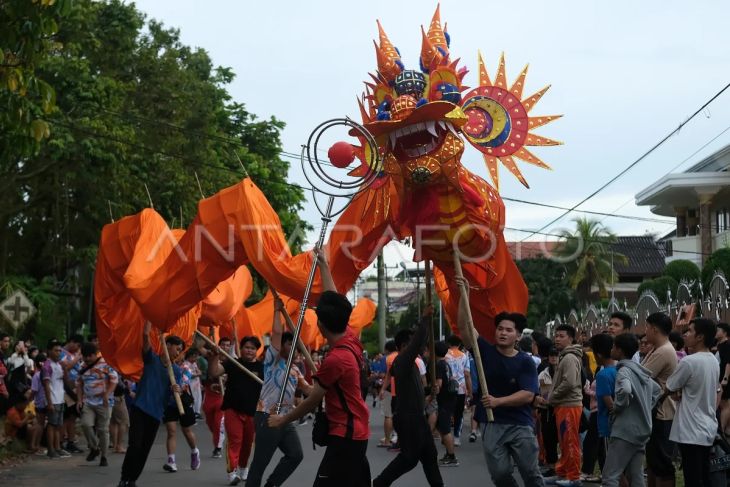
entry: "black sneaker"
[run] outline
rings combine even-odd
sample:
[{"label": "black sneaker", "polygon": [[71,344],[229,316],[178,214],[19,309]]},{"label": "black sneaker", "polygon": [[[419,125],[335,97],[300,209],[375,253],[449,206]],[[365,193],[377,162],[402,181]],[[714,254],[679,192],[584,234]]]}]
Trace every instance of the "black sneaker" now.
[{"label": "black sneaker", "polygon": [[107,467],[108,465],[108,463],[107,458],[102,456],[100,460],[99,466],[102,467]]},{"label": "black sneaker", "polygon": [[222,456],[222,449],[220,448],[214,448],[212,455],[212,458],[221,458]]},{"label": "black sneaker", "polygon": [[472,432],[469,436],[469,442],[472,443],[476,442],[477,438],[477,436],[476,432]]},{"label": "black sneaker", "polygon": [[67,442],[66,445],[65,450],[73,454],[80,454],[85,452],[79,448],[78,448],[74,442]]},{"label": "black sneaker", "polygon": [[99,455],[101,450],[97,449],[91,449],[88,454],[86,458],[86,462],[91,462],[95,460]]},{"label": "black sneaker", "polygon": [[443,458],[439,459],[438,463],[440,468],[441,467],[454,467],[459,466],[459,463],[457,458],[453,455],[445,454]]},{"label": "black sneaker", "polygon": [[136,483],[133,481],[120,481],[117,487],[136,487]]}]

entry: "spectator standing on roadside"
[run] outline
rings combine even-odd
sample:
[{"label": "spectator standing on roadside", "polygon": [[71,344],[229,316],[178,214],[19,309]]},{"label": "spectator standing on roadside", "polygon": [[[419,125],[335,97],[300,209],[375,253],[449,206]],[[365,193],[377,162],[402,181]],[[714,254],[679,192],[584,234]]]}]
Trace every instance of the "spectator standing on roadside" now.
[{"label": "spectator standing on roadside", "polygon": [[682,470],[686,487],[705,487],[711,485],[709,470],[710,451],[717,432],[718,424],[716,417],[716,400],[719,378],[719,369],[717,361],[710,350],[713,345],[717,327],[710,319],[696,318],[690,322],[688,330],[684,334],[685,344],[693,353],[680,361],[675,371],[667,380],[666,386],[678,403],[677,411],[672,426],[670,439],[678,444],[682,459]]},{"label": "spectator standing on roadside", "polygon": [[649,487],[674,487],[676,474],[673,459],[675,447],[670,438],[670,434],[676,411],[676,403],[668,394],[666,387],[667,380],[676,369],[678,361],[676,352],[669,339],[673,324],[671,319],[665,313],[657,312],[648,316],[646,320],[646,338],[653,348],[644,359],[642,365],[650,371],[652,377],[659,385],[663,391],[653,411],[652,432],[646,447],[647,482]]}]

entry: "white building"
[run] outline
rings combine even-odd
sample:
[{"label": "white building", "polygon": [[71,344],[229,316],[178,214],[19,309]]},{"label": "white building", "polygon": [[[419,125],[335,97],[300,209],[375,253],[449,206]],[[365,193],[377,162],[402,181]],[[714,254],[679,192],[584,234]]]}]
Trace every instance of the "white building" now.
[{"label": "white building", "polygon": [[675,217],[677,225],[676,229],[666,237],[666,263],[678,259],[691,260],[701,267],[714,250],[730,245],[730,144],[703,160],[683,173],[669,173],[635,195],[637,206],[651,206],[651,211],[657,215]]}]

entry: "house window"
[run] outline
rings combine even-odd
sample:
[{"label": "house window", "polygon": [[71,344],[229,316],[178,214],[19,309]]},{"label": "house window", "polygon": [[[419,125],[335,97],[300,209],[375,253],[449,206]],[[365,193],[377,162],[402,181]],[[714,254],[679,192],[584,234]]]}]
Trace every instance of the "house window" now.
[{"label": "house window", "polygon": [[730,229],[730,212],[727,208],[723,208],[725,209],[717,210],[716,214],[716,218],[715,225],[716,233],[721,233],[726,231]]}]

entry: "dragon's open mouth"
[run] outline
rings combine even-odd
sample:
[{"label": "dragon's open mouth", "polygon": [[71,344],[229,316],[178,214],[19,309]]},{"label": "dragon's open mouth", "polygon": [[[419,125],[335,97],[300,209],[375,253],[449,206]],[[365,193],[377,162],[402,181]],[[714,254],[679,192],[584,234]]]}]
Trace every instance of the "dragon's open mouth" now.
[{"label": "dragon's open mouth", "polygon": [[408,125],[397,129],[389,133],[389,147],[398,160],[404,160],[417,158],[431,153],[435,151],[443,144],[447,131],[451,131],[454,135],[458,137],[456,130],[451,123],[442,121],[427,121]]}]

